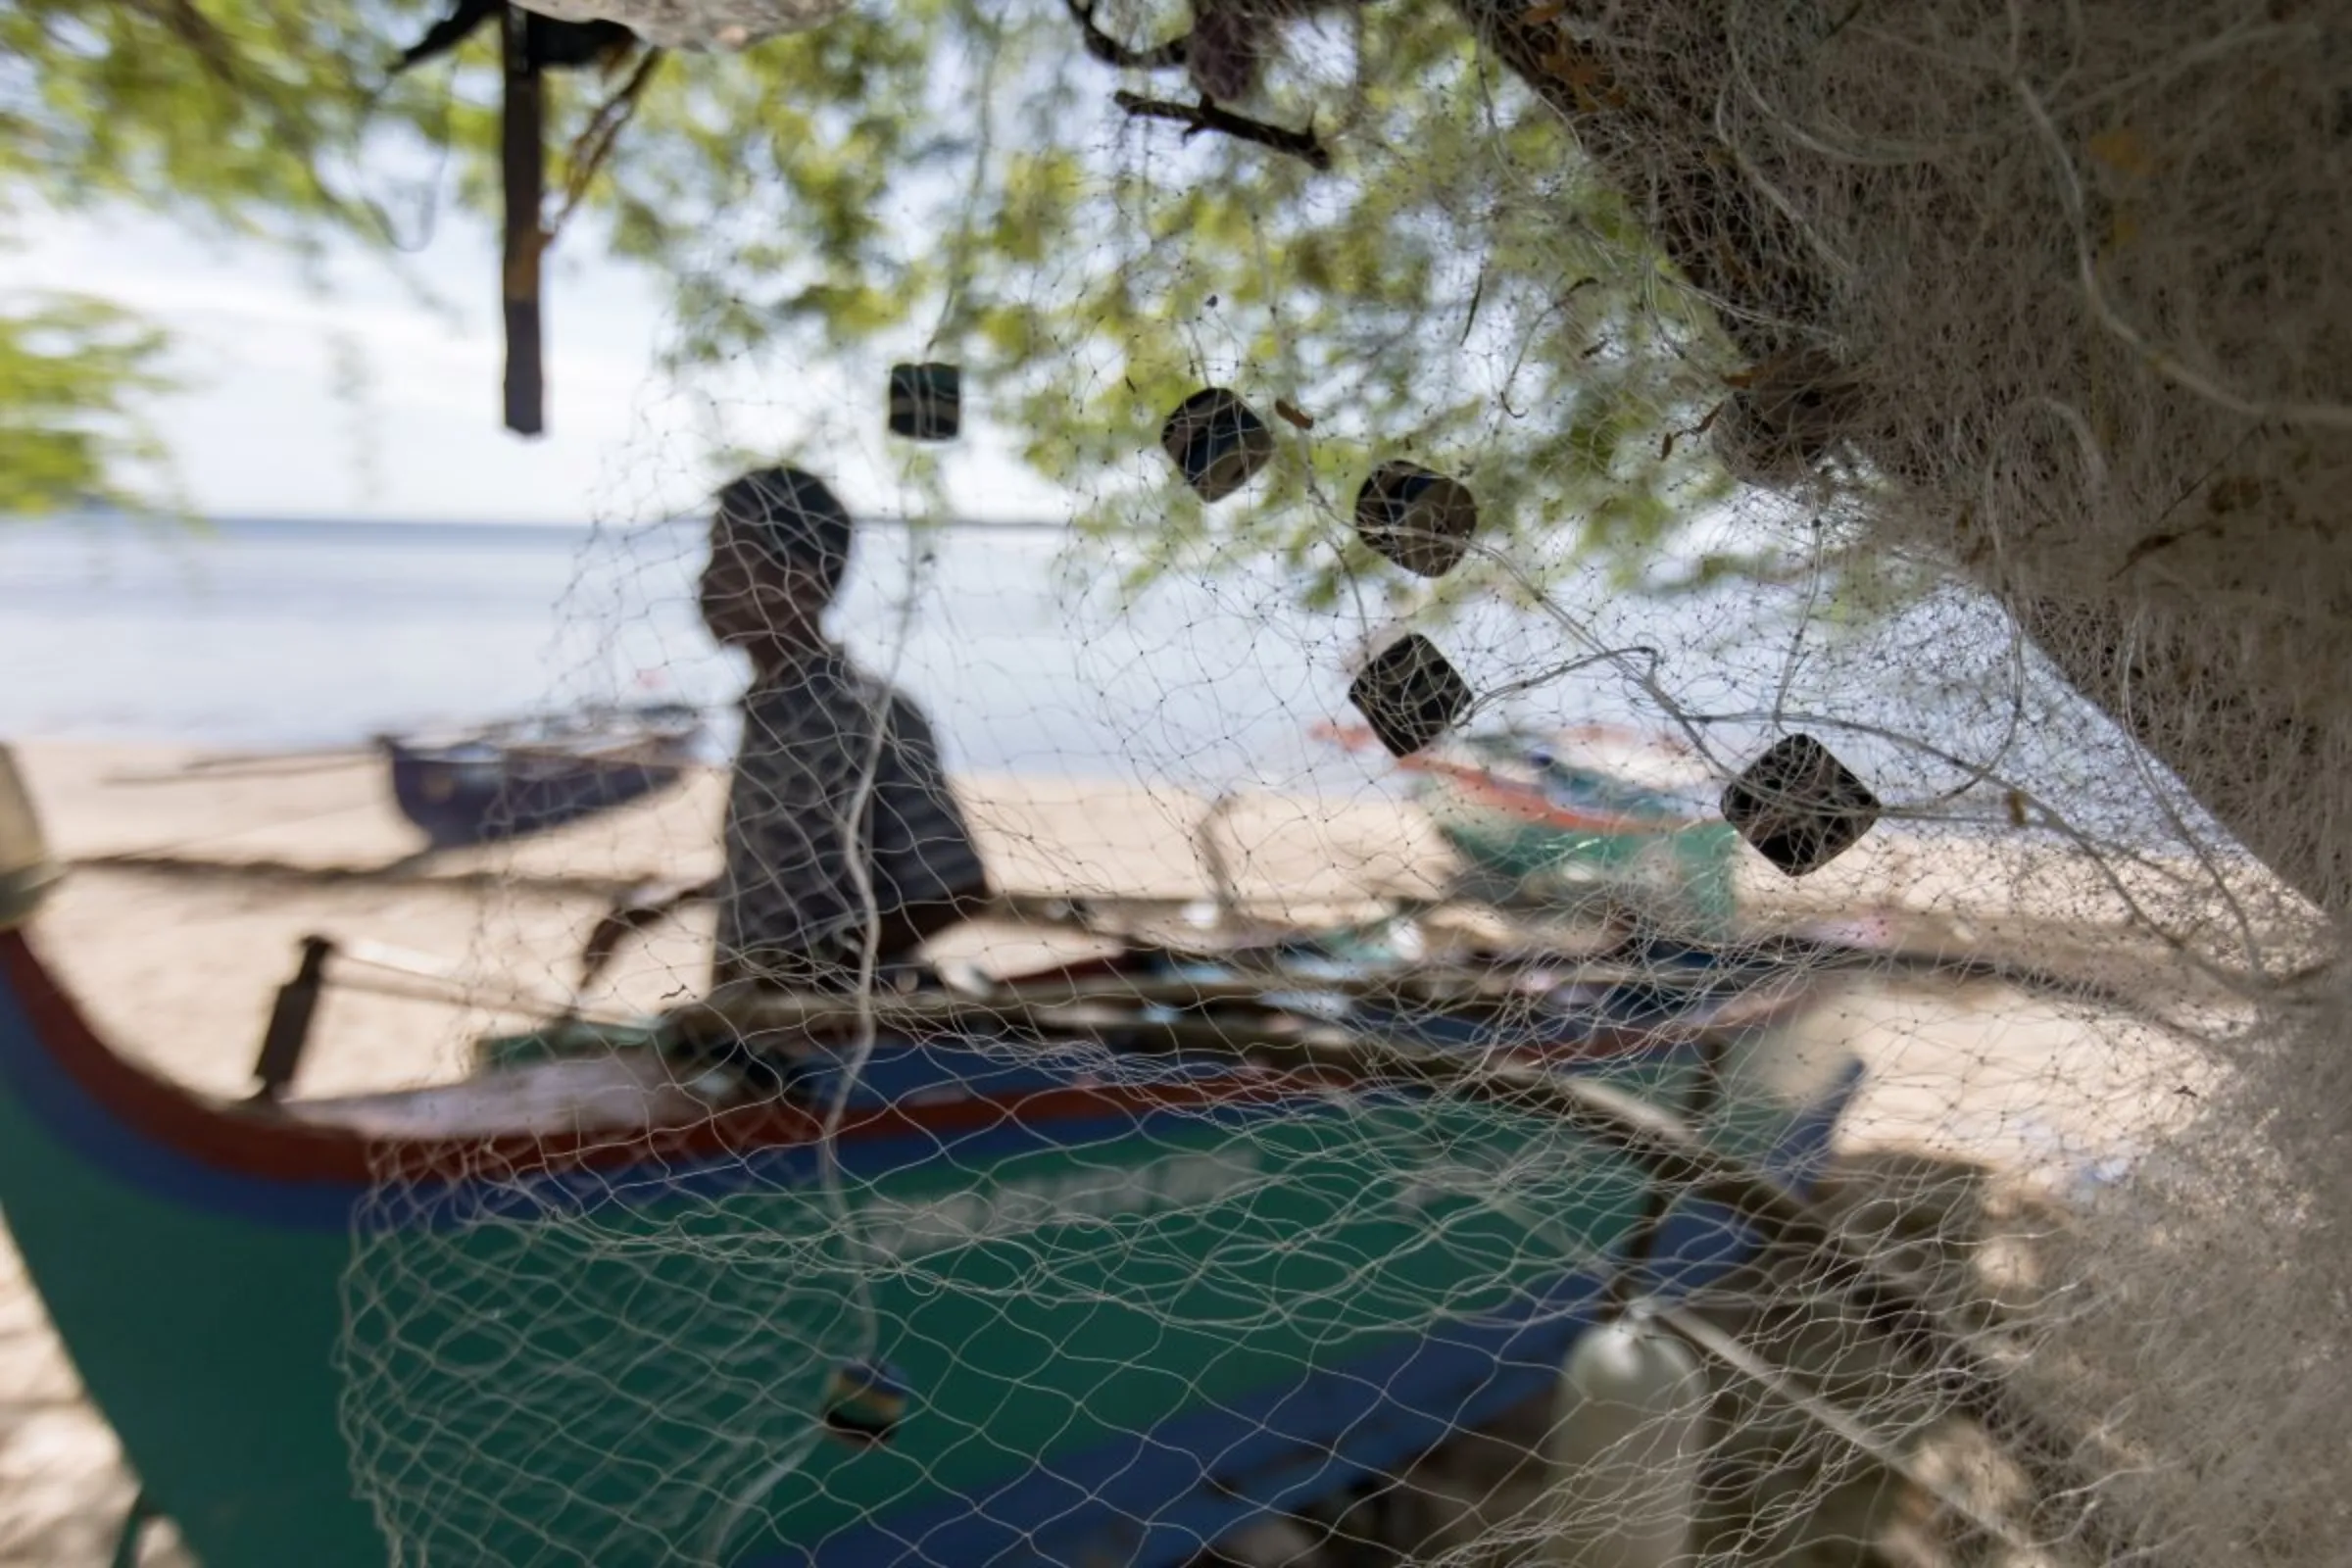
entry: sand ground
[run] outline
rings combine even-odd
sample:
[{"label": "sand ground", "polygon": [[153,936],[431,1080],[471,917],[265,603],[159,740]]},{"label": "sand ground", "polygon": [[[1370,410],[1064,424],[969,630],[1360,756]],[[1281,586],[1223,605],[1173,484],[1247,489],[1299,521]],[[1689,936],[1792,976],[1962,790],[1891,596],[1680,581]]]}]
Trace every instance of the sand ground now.
[{"label": "sand ground", "polygon": [[[116,1047],[207,1093],[243,1093],[270,1002],[306,932],[390,947],[459,977],[463,1004],[338,990],[324,1004],[298,1089],[318,1096],[400,1086],[457,1074],[469,1040],[565,994],[579,941],[614,892],[642,879],[706,876],[713,867],[722,778],[707,774],[661,801],[512,847],[427,857],[387,801],[379,768],[367,759],[264,771],[183,770],[189,756],[163,748],[46,745],[19,749],[57,855],[72,870],[36,922],[34,938]],[[2141,1146],[2194,1102],[2177,1093],[2212,1066],[2157,1026],[2116,1008],[1983,981],[1886,977],[1859,981],[1806,1023],[1822,1042],[1859,1052],[1870,1077],[1843,1134],[1851,1148],[1919,1148],[2058,1179]],[[1195,831],[1212,804],[1180,792],[1095,781],[977,778],[958,781],[997,882],[1012,893],[1211,900],[1218,876],[1250,911],[1307,918],[1444,888],[1455,869],[1442,842],[1411,808],[1378,801],[1316,803],[1254,795],[1225,803],[1204,857]],[[1817,879],[1793,885],[1757,866],[1741,891],[1746,907],[1780,922],[1830,917],[1898,933],[1907,946],[2028,956],[2142,992],[2171,965],[2140,916],[2171,919],[2174,936],[2227,943],[2211,922],[2175,919],[2209,869],[2181,864],[2097,864],[2043,836],[1971,847],[1932,843],[1885,832]],[[132,1489],[111,1433],[81,1394],[18,1259],[0,1234],[0,1566],[102,1564]],[[598,1004],[649,1007],[697,984],[704,929],[689,919],[631,951]],[[182,1562],[166,1534],[144,1560]]]}]

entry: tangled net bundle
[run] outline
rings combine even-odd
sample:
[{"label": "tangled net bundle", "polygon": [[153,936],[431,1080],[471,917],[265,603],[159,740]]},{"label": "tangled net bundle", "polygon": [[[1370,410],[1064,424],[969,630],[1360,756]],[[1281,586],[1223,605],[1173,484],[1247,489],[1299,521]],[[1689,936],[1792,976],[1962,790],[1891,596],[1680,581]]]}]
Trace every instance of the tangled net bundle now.
[{"label": "tangled net bundle", "polygon": [[[1710,1561],[2328,1562],[2348,1536],[2351,1089],[2336,918],[2352,890],[2352,702],[2343,690],[2351,561],[2334,525],[2352,462],[2352,24],[2321,3],[1542,4],[1521,12],[1460,0],[1482,63],[1566,126],[1557,156],[1620,196],[1642,238],[1562,229],[1562,264],[1599,268],[1653,334],[1635,348],[1661,429],[1703,432],[1719,470],[1691,481],[1727,533],[1778,546],[1801,570],[1703,597],[1699,637],[1573,561],[1573,528],[1524,530],[1480,556],[1508,609],[1380,598],[1359,559],[1335,611],[1274,609],[1308,566],[1162,585],[1153,611],[1105,610],[1091,585],[1002,588],[1067,635],[1070,682],[1121,737],[1102,791],[1142,834],[1190,846],[1220,767],[1235,791],[1324,806],[1228,817],[1214,873],[1263,904],[1314,905],[1286,834],[1394,886],[1437,851],[1343,821],[1391,798],[1265,736],[1342,718],[1351,661],[1398,615],[1426,622],[1495,711],[1599,712],[1678,734],[1717,788],[1779,730],[1806,728],[1870,777],[1887,819],[1803,911],[1907,900],[1958,948],[2004,933],[2078,960],[2051,1010],[2098,1026],[2040,1056],[1921,1026],[1871,1053],[1852,1124],[1898,1129],[1834,1169],[1824,1200],[1850,1247],[1914,1272],[2010,1400],[1995,1417],[1954,1392],[1953,1354],[1895,1355],[1849,1289],[1766,1255],[1708,1299],[1738,1343],[1799,1367],[1860,1436],[1750,1375],[1710,1365],[1703,1396],[1554,1486],[1485,1450],[1557,1446],[1547,1415],[1462,1406],[1462,1430],[1401,1448],[1384,1478],[1414,1562],[1616,1561],[1588,1538],[1643,1510],[1642,1473],[1699,1455],[1692,1554]],[[1270,1342],[1301,1372],[1397,1335],[1550,1313],[1540,1284],[1595,1262],[1565,1214],[1631,1199],[1578,1131],[1476,1104],[1425,1114],[1333,1088],[1342,1116],[1288,1128],[1282,1152],[1210,1115],[1151,1120],[1152,1175],[1110,1132],[1040,1190],[952,1153],[922,1194],[756,1162],[650,1222],[628,1194],[501,1182],[479,1211],[421,1230],[398,1222],[422,1189],[388,1170],[347,1278],[346,1416],[368,1496],[408,1561],[568,1560],[593,1541],[614,1561],[760,1561],[773,1496],[818,1455],[831,1370],[878,1355],[987,1363],[1035,1401],[1018,1424],[1067,1449],[1152,1444],[1149,1411],[1192,1401],[1251,1410]],[[916,621],[977,626],[989,612],[923,554],[871,543],[868,661],[921,693],[954,752],[1055,731],[1008,665],[991,710],[986,646],[926,643]],[[1360,87],[1331,150],[1360,185],[1456,186],[1462,210],[1489,214],[1558,185],[1500,132],[1471,168],[1423,168]],[[993,868],[1050,866],[1065,895],[1117,895],[1136,862],[1074,836],[1084,791],[976,807]],[[1182,192],[1129,138],[1103,203],[1145,230]],[[1834,583],[1942,580],[1868,635],[1837,635]],[[1088,503],[1149,545],[1165,503],[1146,451]],[[963,1345],[906,1345],[907,1312],[947,1291],[993,1305],[986,1333]],[[1499,303],[1513,331],[1572,368],[1592,319]],[[1323,1508],[1262,1549],[1319,1563],[1367,1524]],[[1085,266],[1185,269],[1141,240],[1104,237],[1034,285],[1042,297]],[[1278,327],[1201,357],[1247,392],[1288,352]],[[1446,450],[1460,470],[1510,466],[1517,416],[1497,413]],[[1097,1050],[1084,1074],[1138,1094],[1182,1080],[1169,1061]],[[628,982],[649,997],[695,985],[695,957],[659,949]],[[982,1478],[999,1432],[982,1424],[948,1439],[938,1465]],[[1117,1466],[1069,1483],[1071,1517],[1119,1494]],[[1384,454],[1329,400],[1315,441]],[[492,1290],[513,1303],[497,1320],[449,1320],[441,1304]],[[1457,318],[1465,383],[1508,378]],[[1171,1559],[1150,1514],[1131,1520],[1138,1558]],[[1309,485],[1306,506],[1344,542],[1346,507]],[[599,546],[653,580],[636,533]],[[1204,547],[1254,564],[1245,528]],[[1380,1228],[1408,1200],[1420,1229]]]},{"label": "tangled net bundle", "polygon": [[[1600,155],[1640,172],[1666,232],[1687,223],[1695,254],[1724,253],[1711,284],[1731,335],[1766,366],[1717,445],[1736,472],[1795,490],[1849,525],[1858,548],[1955,564],[2004,602],[2041,655],[2123,721],[2251,846],[2332,912],[2343,878],[2344,555],[2331,536],[2352,464],[2351,206],[2330,197],[2352,167],[2344,109],[2352,31],[2318,6],[1782,7],[1658,8],[1594,20],[1593,47],[1635,78],[1624,122],[1706,120],[1718,142],[1633,137]],[[2148,925],[2228,973],[2260,1019],[2211,1043],[2219,1074],[2194,1122],[2092,1213],[2051,1295],[2027,1374],[2043,1396],[2116,1446],[2110,1505],[2181,1560],[2321,1561],[2339,1554],[2346,1516],[2335,1454],[2346,1452],[2343,1233],[2352,1160],[2341,1127],[2341,992],[2311,968],[2333,951],[2316,913],[2293,898],[2250,896],[2201,877],[2143,911]],[[2175,817],[2177,844],[2225,855],[2205,833]]]}]

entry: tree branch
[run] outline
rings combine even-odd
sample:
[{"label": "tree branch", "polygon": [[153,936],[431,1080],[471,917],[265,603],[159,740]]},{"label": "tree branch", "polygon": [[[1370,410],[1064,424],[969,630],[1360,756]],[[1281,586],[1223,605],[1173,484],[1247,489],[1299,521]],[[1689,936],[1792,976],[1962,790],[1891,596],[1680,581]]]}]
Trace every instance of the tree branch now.
[{"label": "tree branch", "polygon": [[[1765,362],[1811,345],[1830,315],[1827,284],[1802,261],[1809,253],[1788,219],[1755,192],[1736,166],[1717,155],[1712,110],[1720,84],[1709,75],[1705,52],[1628,45],[1604,25],[1590,43],[1569,30],[1568,23],[1604,21],[1598,0],[1572,0],[1521,10],[1516,0],[1453,0],[1454,8],[1478,39],[1558,114],[1578,144],[1614,187],[1650,203],[1649,233],[1690,285],[1711,301],[1726,334],[1753,362]],[[1680,149],[1671,179],[1654,178],[1661,149]]]},{"label": "tree branch", "polygon": [[501,119],[501,167],[504,203],[502,291],[506,340],[505,404],[507,428],[531,437],[543,433],[544,413],[541,292],[542,277],[544,183],[544,85],[541,74],[528,58],[526,14],[511,11],[503,17],[501,34],[504,86]]},{"label": "tree branch", "polygon": [[1084,45],[1090,55],[1098,61],[1122,69],[1152,71],[1177,69],[1187,65],[1190,35],[1182,34],[1160,45],[1147,49],[1133,49],[1119,43],[1102,30],[1094,19],[1099,0],[1090,0],[1082,5],[1079,0],[1063,0],[1070,14],[1080,26]]},{"label": "tree branch", "polygon": [[448,16],[433,24],[416,43],[402,51],[387,73],[396,75],[416,66],[458,47],[485,21],[501,9],[501,0],[460,0]]},{"label": "tree branch", "polygon": [[224,87],[242,95],[246,90],[246,76],[233,45],[192,0],[128,0],[129,8],[144,15],[170,32],[195,55],[203,69]]},{"label": "tree branch", "polygon": [[1114,103],[1132,117],[1173,121],[1186,126],[1186,137],[1208,130],[1299,158],[1317,171],[1327,171],[1331,166],[1331,156],[1312,131],[1277,126],[1231,113],[1206,100],[1193,104],[1146,98],[1123,90],[1114,94]]},{"label": "tree branch", "polygon": [[545,227],[541,245],[551,246],[584,199],[590,184],[607,162],[619,135],[634,115],[637,104],[662,57],[662,49],[649,49],[625,83],[598,108],[567,153],[565,181],[562,205]]}]

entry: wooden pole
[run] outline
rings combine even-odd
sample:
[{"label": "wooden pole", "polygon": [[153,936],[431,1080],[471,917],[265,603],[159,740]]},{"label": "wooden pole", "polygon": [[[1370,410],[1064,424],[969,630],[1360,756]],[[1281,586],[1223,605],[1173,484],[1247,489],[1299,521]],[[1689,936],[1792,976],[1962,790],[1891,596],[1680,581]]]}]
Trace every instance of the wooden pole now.
[{"label": "wooden pole", "polygon": [[504,204],[502,286],[506,355],[504,383],[505,424],[519,435],[535,436],[544,432],[541,294],[542,212],[544,193],[544,86],[527,51],[528,13],[509,5],[502,12],[502,59],[504,71],[501,152]]}]

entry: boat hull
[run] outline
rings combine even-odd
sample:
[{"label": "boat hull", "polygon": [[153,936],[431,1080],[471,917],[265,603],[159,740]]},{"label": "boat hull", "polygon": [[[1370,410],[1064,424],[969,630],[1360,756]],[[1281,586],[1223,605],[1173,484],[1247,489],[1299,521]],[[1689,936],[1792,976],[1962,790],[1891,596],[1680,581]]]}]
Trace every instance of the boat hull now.
[{"label": "boat hull", "polygon": [[1582,892],[1613,897],[1669,914],[1706,934],[1733,930],[1737,915],[1736,866],[1740,845],[1736,831],[1720,821],[1616,831],[1574,818],[1486,780],[1424,779],[1417,797],[1439,832],[1461,858],[1487,876],[1550,900],[1570,899]]},{"label": "boat hull", "polygon": [[[1672,740],[1584,724],[1554,735],[1509,730],[1466,735],[1397,760],[1418,803],[1475,879],[1550,905],[1607,902],[1702,940],[1724,940],[1738,932],[1737,866],[1742,852],[1739,834],[1720,818],[1707,769]],[[1368,732],[1323,726],[1320,732],[1352,750],[1372,745]]]},{"label": "boat hull", "polygon": [[610,809],[675,785],[703,736],[699,719],[677,718],[648,725],[635,744],[622,748],[586,746],[558,735],[529,746],[506,744],[488,737],[440,746],[417,745],[390,737],[383,740],[396,806],[437,847],[449,848],[507,839],[542,831]]},{"label": "boat hull", "polygon": [[[76,1026],[18,937],[3,937],[12,984],[0,1002],[0,1202],[87,1387],[120,1434],[149,1495],[208,1565],[385,1562],[388,1529],[409,1561],[1178,1563],[1250,1516],[1329,1495],[1548,1388],[1649,1195],[1638,1172],[1542,1118],[1414,1097],[1341,1098],[1287,1086],[995,1100],[1001,1114],[839,1141],[835,1167],[805,1143],[584,1171],[504,1155],[459,1173],[384,1171],[375,1181],[266,1178],[165,1146],[60,1063],[55,1036]],[[1717,1144],[1800,1178],[1826,1145],[1851,1067],[1791,1069],[1772,1029],[1740,1032],[1717,1058],[1734,1087],[1708,1129]],[[883,1360],[911,1397],[886,1443],[838,1442],[815,1420],[844,1362]],[[1725,1210],[1679,1201],[1656,1253],[1659,1289],[1691,1289],[1743,1251],[1746,1237]],[[1584,1064],[1653,1099],[1678,1100],[1700,1059],[1688,1045]]]}]

